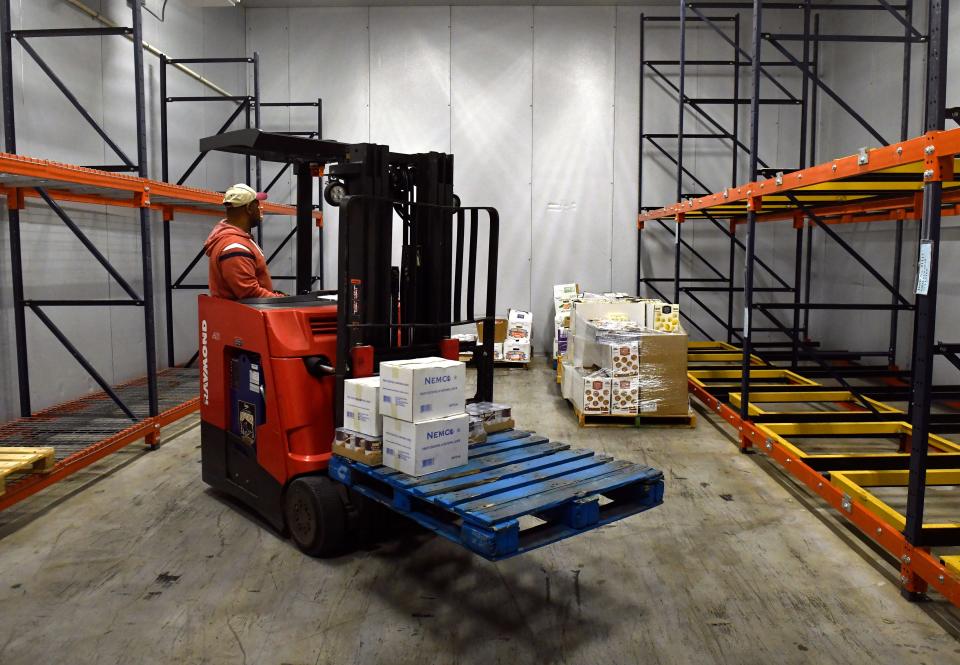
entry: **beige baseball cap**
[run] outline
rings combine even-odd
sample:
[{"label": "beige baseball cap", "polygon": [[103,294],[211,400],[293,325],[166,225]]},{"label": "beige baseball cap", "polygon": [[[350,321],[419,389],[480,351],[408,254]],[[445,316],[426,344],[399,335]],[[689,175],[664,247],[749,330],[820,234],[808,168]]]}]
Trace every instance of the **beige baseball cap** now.
[{"label": "beige baseball cap", "polygon": [[243,183],[239,183],[232,186],[224,192],[223,205],[230,207],[237,207],[246,205],[256,200],[267,200],[267,194],[263,192],[257,192],[251,187]]}]

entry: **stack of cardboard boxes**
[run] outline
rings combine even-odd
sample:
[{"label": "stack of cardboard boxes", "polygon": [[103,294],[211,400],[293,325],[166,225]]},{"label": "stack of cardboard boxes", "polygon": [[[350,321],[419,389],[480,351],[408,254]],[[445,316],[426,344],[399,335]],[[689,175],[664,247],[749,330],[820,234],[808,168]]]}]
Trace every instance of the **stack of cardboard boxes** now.
[{"label": "stack of cardboard boxes", "polygon": [[[499,362],[507,362],[521,364],[530,363],[533,322],[532,312],[510,309],[507,318],[495,318],[494,335],[494,361]],[[483,323],[478,321],[477,335],[478,343],[482,343],[484,334]]]},{"label": "stack of cardboard boxes", "polygon": [[333,447],[334,453],[372,465],[382,464],[411,475],[418,476],[459,466],[467,462],[470,419],[465,409],[465,365],[460,362],[434,357],[381,362],[379,377],[345,380],[344,385],[344,426],[338,429]]},{"label": "stack of cardboard boxes", "polygon": [[503,355],[504,362],[527,363],[531,360],[531,348],[533,317],[531,312],[521,310],[511,309],[508,311],[506,340],[504,344]]},{"label": "stack of cardboard boxes", "polygon": [[553,292],[555,319],[555,333],[553,343],[553,359],[558,360],[563,356],[567,355],[568,349],[568,343],[571,324],[571,317],[572,301],[579,296],[579,286],[575,283],[553,285]]},{"label": "stack of cardboard boxes", "polygon": [[571,324],[567,353],[563,355],[562,395],[572,402],[579,412],[586,415],[647,415],[686,416],[689,409],[687,382],[687,335],[679,324],[677,307],[668,303],[633,298],[619,294],[584,294],[571,302]]}]

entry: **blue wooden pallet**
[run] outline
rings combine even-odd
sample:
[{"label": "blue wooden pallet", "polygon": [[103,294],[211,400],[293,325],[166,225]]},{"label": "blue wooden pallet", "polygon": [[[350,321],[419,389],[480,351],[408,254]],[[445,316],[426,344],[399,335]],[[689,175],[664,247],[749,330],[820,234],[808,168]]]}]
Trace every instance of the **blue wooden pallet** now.
[{"label": "blue wooden pallet", "polygon": [[[374,467],[335,455],[330,462],[329,475],[334,479],[412,519],[440,535],[488,559],[504,559],[639,513],[663,503],[663,474],[659,470],[560,443],[526,431],[510,430],[489,436],[486,443],[470,447],[468,464],[417,478],[383,466]],[[538,518],[533,526],[521,525],[520,519],[529,516]]]}]

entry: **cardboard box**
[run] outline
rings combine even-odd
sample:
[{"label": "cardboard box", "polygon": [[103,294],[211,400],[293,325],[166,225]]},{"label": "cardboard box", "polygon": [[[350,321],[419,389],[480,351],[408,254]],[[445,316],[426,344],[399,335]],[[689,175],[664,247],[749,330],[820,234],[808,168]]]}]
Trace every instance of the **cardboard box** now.
[{"label": "cardboard box", "polygon": [[525,342],[529,342],[532,336],[533,317],[531,313],[520,310],[510,309],[508,312],[508,318],[507,333],[505,343],[510,344]]},{"label": "cardboard box", "polygon": [[572,401],[573,399],[573,391],[572,387],[575,381],[580,379],[576,369],[565,357],[562,364],[561,379],[561,394],[563,398]]},{"label": "cardboard box", "polygon": [[639,409],[641,413],[664,415],[686,415],[689,410],[689,402],[687,376],[687,336],[681,327],[680,332],[670,333],[660,333],[651,331],[643,336],[640,346],[640,390]]},{"label": "cardboard box", "polygon": [[572,321],[572,331],[574,335],[586,337],[588,333],[587,324],[593,320],[617,318],[633,322],[641,327],[646,326],[646,303],[629,301],[619,302],[612,302],[602,301],[596,302],[586,301],[584,302],[574,302]]},{"label": "cardboard box", "polygon": [[380,412],[380,376],[355,379],[344,380],[343,410],[344,417],[343,426],[349,430],[378,438],[382,434]]},{"label": "cardboard box", "polygon": [[502,361],[504,358],[504,343],[500,342],[498,343],[494,343],[494,348],[493,355],[494,361]]},{"label": "cardboard box", "polygon": [[638,406],[640,399],[640,381],[638,376],[630,376],[628,377],[615,377],[611,378],[611,414],[616,415],[636,415],[638,412]]},{"label": "cardboard box", "polygon": [[[507,334],[507,319],[503,318],[495,318],[494,333],[494,343],[502,343],[505,341]],[[483,344],[483,321],[479,321],[477,324],[477,338],[478,344]]]},{"label": "cardboard box", "polygon": [[469,417],[465,412],[440,418],[414,423],[387,416],[383,420],[383,464],[412,476],[424,475],[463,465],[468,460]]},{"label": "cardboard box", "polygon": [[604,366],[609,369],[614,377],[635,376],[639,374],[640,366],[640,356],[639,345],[636,341],[617,344],[608,344],[608,359]]},{"label": "cardboard box", "polygon": [[493,433],[510,429],[514,426],[514,422],[512,418],[512,410],[510,406],[502,404],[489,402],[478,402],[466,405],[466,410],[471,419],[475,418],[479,419],[487,433]]},{"label": "cardboard box", "polygon": [[608,346],[605,344],[588,340],[582,337],[574,335],[570,335],[567,342],[568,344],[566,357],[568,357],[573,365],[579,368],[602,368],[608,362],[609,356]]},{"label": "cardboard box", "polygon": [[382,441],[380,437],[371,437],[339,427],[335,433],[335,437],[332,448],[332,453],[373,466],[382,465]]},{"label": "cardboard box", "polygon": [[523,343],[505,343],[503,349],[503,360],[506,362],[526,363],[530,361],[531,350],[531,346],[529,342]]},{"label": "cardboard box", "polygon": [[577,296],[579,292],[579,285],[575,283],[571,283],[567,284],[559,284],[553,286],[553,296],[555,301],[568,301]]},{"label": "cardboard box", "polygon": [[592,373],[584,375],[578,373],[579,381],[575,381],[572,387],[573,402],[581,414],[590,415],[610,414],[611,398],[611,379],[599,373]]},{"label": "cardboard box", "polygon": [[463,412],[465,400],[465,363],[436,357],[381,362],[380,367],[381,389],[381,415],[412,422],[430,420]]},{"label": "cardboard box", "polygon": [[680,330],[680,314],[679,305],[659,301],[646,304],[646,315],[647,327],[664,332],[674,332]]}]

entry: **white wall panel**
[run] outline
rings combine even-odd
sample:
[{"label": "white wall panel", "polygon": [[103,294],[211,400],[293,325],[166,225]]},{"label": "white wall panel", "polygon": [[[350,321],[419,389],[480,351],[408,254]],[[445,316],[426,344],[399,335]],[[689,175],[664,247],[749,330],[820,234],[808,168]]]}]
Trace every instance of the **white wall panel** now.
[{"label": "white wall panel", "polygon": [[450,8],[443,6],[418,7],[374,7],[370,9],[370,141],[387,145],[394,151],[407,152],[450,151]]},{"label": "white wall panel", "polygon": [[[370,73],[369,31],[368,24],[369,10],[365,7],[337,8],[291,8],[289,40],[290,100],[309,101],[318,97],[323,99],[323,130],[325,138],[347,142],[364,142],[368,140],[370,126],[369,109]],[[336,286],[338,221],[338,208],[324,206],[324,278],[327,289]],[[291,126],[297,130],[316,127],[316,110],[311,108],[301,109],[293,108],[291,112]],[[289,199],[294,201],[294,191],[291,180]]]},{"label": "white wall panel", "polygon": [[639,37],[641,8],[635,7],[618,7],[616,17],[615,92],[615,112],[614,143],[612,152],[614,175],[612,230],[613,240],[611,253],[613,290],[634,293],[636,288],[637,257],[636,226],[638,181],[639,103]]},{"label": "white wall panel", "polygon": [[[455,156],[455,189],[464,204],[496,207],[500,216],[500,230],[497,303],[501,313],[511,308],[529,310],[531,306],[531,149],[532,137],[533,17],[531,7],[454,7],[453,15],[451,71],[452,91],[452,149]],[[478,270],[477,285],[485,284],[486,270]],[[483,242],[478,250],[480,257],[486,257],[487,245]],[[483,305],[482,290],[476,304]]]},{"label": "white wall panel", "polygon": [[613,166],[615,8],[555,7],[539,6],[535,8],[534,71],[532,249],[532,295],[539,350],[548,347],[553,332],[552,284],[579,281],[585,288],[596,291],[608,291],[612,283],[611,269]]},{"label": "white wall panel", "polygon": [[[450,152],[450,8],[443,6],[424,7],[370,7],[370,141],[388,145],[392,151],[412,153],[435,151]],[[398,219],[395,215],[393,265],[399,265],[401,229]]]}]

